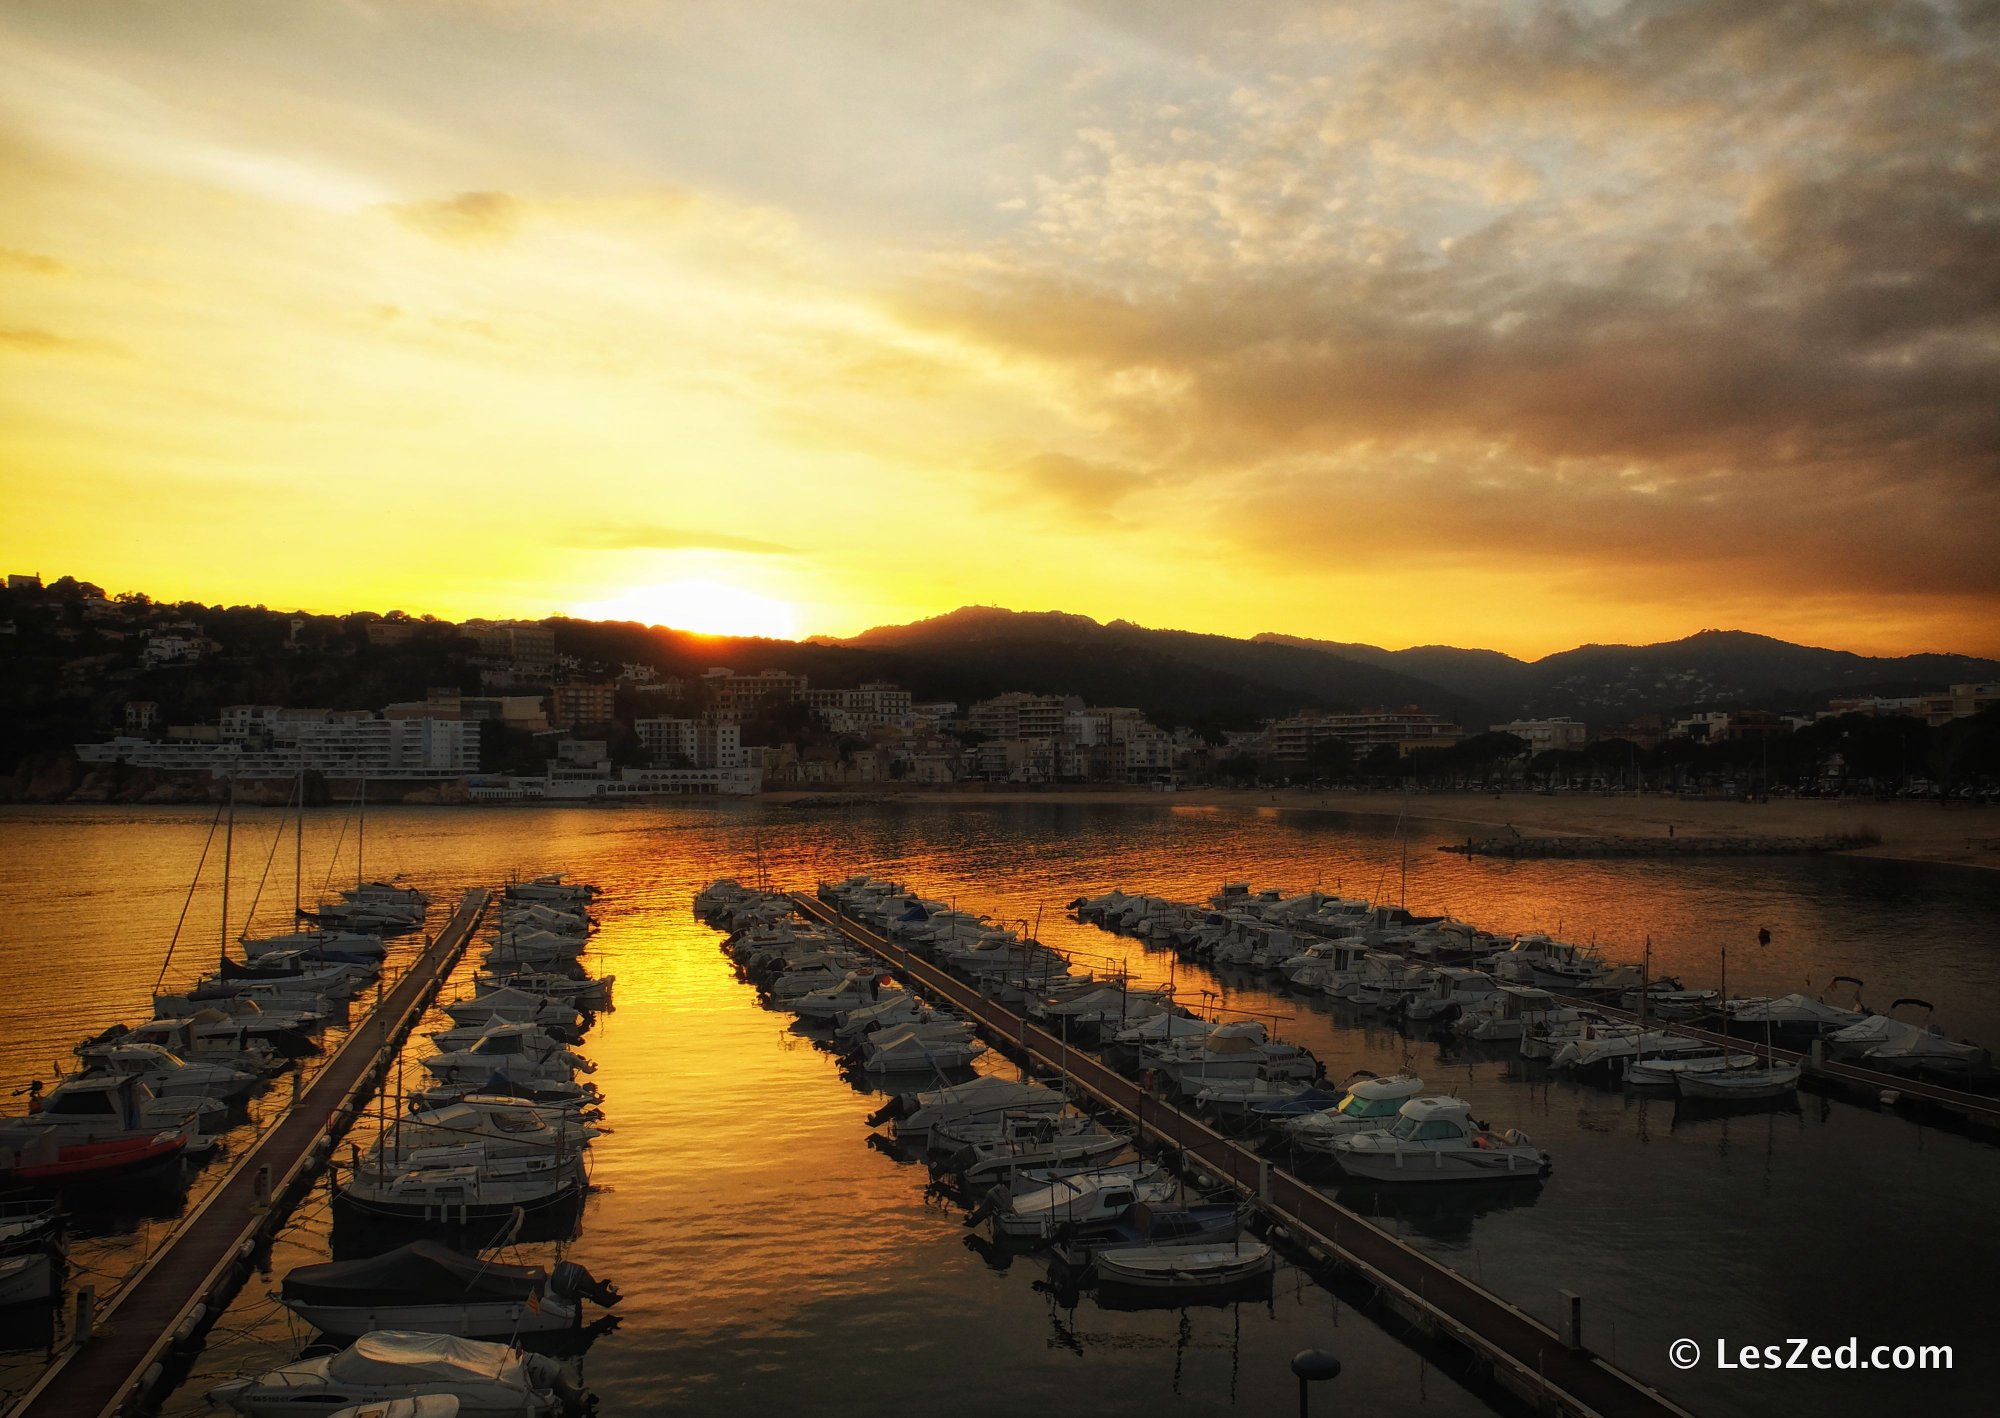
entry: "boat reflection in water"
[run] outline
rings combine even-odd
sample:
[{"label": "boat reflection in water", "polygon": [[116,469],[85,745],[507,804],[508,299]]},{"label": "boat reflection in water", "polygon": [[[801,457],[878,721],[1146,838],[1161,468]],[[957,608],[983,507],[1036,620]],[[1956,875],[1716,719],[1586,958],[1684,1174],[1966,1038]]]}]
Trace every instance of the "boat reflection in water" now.
[{"label": "boat reflection in water", "polygon": [[1407,1229],[1429,1241],[1452,1247],[1471,1242],[1476,1221],[1490,1214],[1533,1207],[1546,1190],[1542,1177],[1528,1176],[1446,1187],[1359,1182],[1340,1186],[1334,1195],[1337,1202],[1363,1216],[1391,1223],[1391,1230]]}]

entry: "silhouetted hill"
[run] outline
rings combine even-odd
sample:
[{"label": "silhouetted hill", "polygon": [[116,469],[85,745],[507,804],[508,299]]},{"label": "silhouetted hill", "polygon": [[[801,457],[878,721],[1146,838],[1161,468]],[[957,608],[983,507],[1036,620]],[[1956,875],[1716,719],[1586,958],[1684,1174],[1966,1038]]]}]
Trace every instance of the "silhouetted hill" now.
[{"label": "silhouetted hill", "polygon": [[1706,630],[1679,640],[1648,645],[1587,645],[1528,662],[1491,651],[1428,646],[1392,652],[1375,647],[1263,634],[1258,641],[1320,648],[1326,652],[1391,667],[1460,694],[1500,706],[1507,714],[1570,714],[1601,725],[1642,713],[1711,705],[1764,704],[1819,708],[1829,697],[1920,693],[1958,682],[1990,680],[2000,675],[2000,661],[1934,653],[1882,658],[1802,645],[1744,631]]},{"label": "silhouetted hill", "polygon": [[877,627],[840,644],[863,650],[908,655],[910,679],[955,684],[960,700],[1013,689],[1081,695],[1091,703],[1133,705],[1171,724],[1216,720],[1242,723],[1303,708],[1353,708],[1414,703],[1476,723],[1487,711],[1467,696],[1400,672],[1314,649],[1181,631],[1147,629],[1123,620],[1103,625],[1088,617],[1058,612],[1015,612],[989,607],[969,607],[908,625]]}]

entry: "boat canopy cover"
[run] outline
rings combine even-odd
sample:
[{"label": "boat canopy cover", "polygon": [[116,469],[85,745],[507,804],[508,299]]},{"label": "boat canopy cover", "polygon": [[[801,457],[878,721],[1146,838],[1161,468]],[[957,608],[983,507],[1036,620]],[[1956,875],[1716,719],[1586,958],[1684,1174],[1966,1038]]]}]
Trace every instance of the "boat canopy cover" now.
[{"label": "boat canopy cover", "polygon": [[327,1374],[338,1383],[362,1388],[405,1387],[421,1382],[460,1382],[472,1379],[507,1381],[517,1379],[522,1368],[517,1352],[507,1345],[436,1334],[386,1330],[366,1335],[328,1361]]},{"label": "boat canopy cover", "polygon": [[519,1301],[541,1293],[546,1278],[542,1268],[482,1262],[458,1253],[435,1241],[420,1240],[366,1260],[315,1264],[295,1268],[285,1277],[281,1294],[285,1300],[305,1304],[387,1306]]}]

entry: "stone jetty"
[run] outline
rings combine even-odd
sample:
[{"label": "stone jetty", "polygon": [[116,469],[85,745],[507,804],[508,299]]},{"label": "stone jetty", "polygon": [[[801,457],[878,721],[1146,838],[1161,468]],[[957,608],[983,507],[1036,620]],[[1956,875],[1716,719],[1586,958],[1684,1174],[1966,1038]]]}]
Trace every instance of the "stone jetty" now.
[{"label": "stone jetty", "polygon": [[1471,856],[1586,859],[1637,857],[1676,857],[1790,855],[1844,851],[1875,845],[1879,839],[1869,834],[1812,836],[1683,836],[1612,837],[1577,835],[1531,837],[1513,833],[1441,846],[1441,851]]}]

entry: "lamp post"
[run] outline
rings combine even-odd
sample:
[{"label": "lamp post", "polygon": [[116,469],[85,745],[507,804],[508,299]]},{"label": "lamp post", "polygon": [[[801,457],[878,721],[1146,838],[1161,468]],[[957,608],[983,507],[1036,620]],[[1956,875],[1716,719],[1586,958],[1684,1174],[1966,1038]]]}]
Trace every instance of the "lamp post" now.
[{"label": "lamp post", "polygon": [[1308,1418],[1308,1384],[1328,1380],[1337,1376],[1341,1370],[1341,1363],[1330,1354],[1318,1349],[1305,1349],[1295,1355],[1291,1362],[1291,1367],[1299,1382],[1299,1418]]}]

